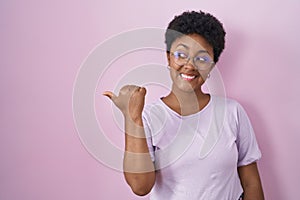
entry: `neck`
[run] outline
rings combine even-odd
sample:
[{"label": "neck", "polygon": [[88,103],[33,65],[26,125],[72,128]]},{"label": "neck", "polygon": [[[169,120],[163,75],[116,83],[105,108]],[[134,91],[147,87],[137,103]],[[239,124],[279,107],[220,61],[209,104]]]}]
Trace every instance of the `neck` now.
[{"label": "neck", "polygon": [[203,93],[201,89],[200,89],[193,91],[188,92],[179,90],[175,88],[172,88],[172,90],[168,96],[166,98],[166,103],[174,110],[178,113],[182,115],[189,115],[195,113],[199,111],[205,106],[208,101],[209,97],[208,95]]}]

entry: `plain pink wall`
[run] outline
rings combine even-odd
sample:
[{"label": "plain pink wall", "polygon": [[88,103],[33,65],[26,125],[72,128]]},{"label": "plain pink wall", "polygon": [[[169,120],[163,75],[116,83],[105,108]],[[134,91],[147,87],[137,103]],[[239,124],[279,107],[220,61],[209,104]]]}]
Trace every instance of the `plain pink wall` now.
[{"label": "plain pink wall", "polygon": [[[0,199],[11,200],[24,199],[28,200],[37,199],[70,199],[74,200],[89,199],[138,199],[131,192],[124,180],[121,172],[109,168],[101,164],[88,153],[80,142],[73,119],[72,106],[72,94],[75,78],[81,64],[91,50],[98,44],[111,36],[130,29],[142,27],[157,27],[164,28],[174,15],[186,10],[203,10],[211,12],[223,22],[227,33],[226,49],[218,65],[222,73],[226,89],[227,95],[240,101],[250,116],[264,157],[259,162],[259,166],[264,188],[266,199],[276,200],[295,199],[299,194],[298,190],[300,175],[299,168],[300,158],[298,154],[300,138],[299,134],[300,124],[297,120],[300,110],[300,92],[299,85],[300,63],[299,59],[300,29],[299,24],[300,2],[293,0],[279,1],[275,0],[263,1],[256,0],[248,1],[229,0],[225,2],[215,1],[125,1],[107,1],[35,0],[21,1],[0,1],[0,23],[1,27],[0,48],[0,84],[1,97],[0,104]],[[120,135],[120,141],[124,138]]]}]

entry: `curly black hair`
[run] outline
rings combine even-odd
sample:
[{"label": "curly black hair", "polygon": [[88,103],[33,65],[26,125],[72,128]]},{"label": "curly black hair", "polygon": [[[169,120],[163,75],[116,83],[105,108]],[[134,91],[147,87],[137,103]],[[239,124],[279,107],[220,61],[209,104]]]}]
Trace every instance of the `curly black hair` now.
[{"label": "curly black hair", "polygon": [[219,60],[219,56],[220,56],[225,46],[225,35],[226,33],[221,22],[216,18],[210,14],[200,11],[199,12],[193,11],[186,11],[180,15],[175,17],[169,24],[165,34],[165,42],[167,46],[167,51],[168,53],[173,42],[178,38],[182,36],[182,34],[186,35],[193,34],[198,34],[204,38],[213,48],[214,58],[215,64]]}]

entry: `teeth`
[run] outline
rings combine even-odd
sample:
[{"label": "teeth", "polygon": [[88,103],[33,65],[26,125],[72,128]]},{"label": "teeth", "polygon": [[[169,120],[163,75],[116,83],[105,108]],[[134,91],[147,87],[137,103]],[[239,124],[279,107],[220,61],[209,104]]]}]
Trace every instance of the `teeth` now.
[{"label": "teeth", "polygon": [[190,80],[195,78],[195,76],[191,76],[184,74],[180,74],[182,78]]}]

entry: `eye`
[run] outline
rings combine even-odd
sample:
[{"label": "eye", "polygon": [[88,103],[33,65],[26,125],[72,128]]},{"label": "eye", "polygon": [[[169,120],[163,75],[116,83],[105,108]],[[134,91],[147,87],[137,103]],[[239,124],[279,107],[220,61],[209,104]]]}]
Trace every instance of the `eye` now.
[{"label": "eye", "polygon": [[176,51],[173,53],[175,58],[178,59],[186,59],[188,57],[186,53],[184,52]]},{"label": "eye", "polygon": [[198,56],[194,58],[195,60],[194,61],[196,62],[207,63],[211,62],[211,60],[209,56],[205,56],[201,55],[203,56]]}]

